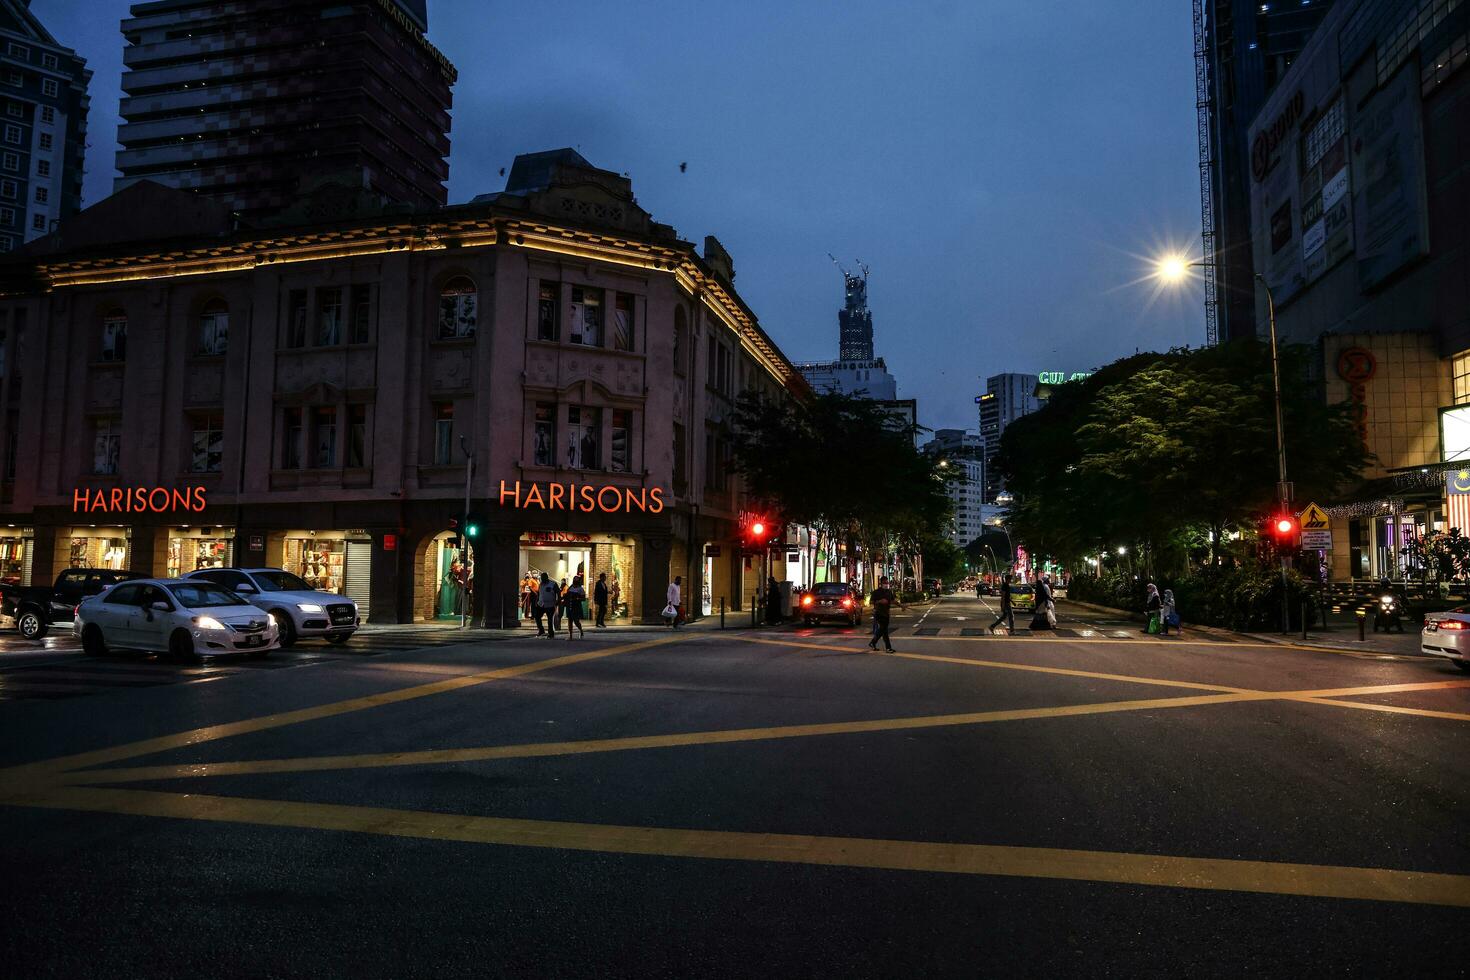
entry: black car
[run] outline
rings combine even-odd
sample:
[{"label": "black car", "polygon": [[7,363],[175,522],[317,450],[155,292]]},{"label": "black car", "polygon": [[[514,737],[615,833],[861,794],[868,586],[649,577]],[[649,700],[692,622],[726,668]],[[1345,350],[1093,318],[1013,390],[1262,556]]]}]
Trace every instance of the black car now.
[{"label": "black car", "polygon": [[862,597],[849,583],[822,583],[814,586],[802,595],[800,602],[800,616],[806,625],[815,625],[824,620],[838,620],[854,627],[861,624],[863,604]]},{"label": "black car", "polygon": [[42,639],[54,623],[71,623],[76,608],[84,598],[97,594],[119,582],[147,577],[143,573],[123,570],[88,568],[71,568],[60,572],[52,587],[40,586],[27,587],[0,585],[0,614],[14,619],[19,632],[25,639]]}]

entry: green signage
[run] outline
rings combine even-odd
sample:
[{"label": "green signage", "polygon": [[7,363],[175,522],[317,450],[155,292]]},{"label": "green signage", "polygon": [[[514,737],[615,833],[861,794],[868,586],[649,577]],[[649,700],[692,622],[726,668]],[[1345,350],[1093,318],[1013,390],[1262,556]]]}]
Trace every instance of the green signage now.
[{"label": "green signage", "polygon": [[1091,376],[1092,372],[1073,372],[1069,374],[1065,372],[1038,372],[1038,381],[1042,384],[1059,384],[1081,380]]}]

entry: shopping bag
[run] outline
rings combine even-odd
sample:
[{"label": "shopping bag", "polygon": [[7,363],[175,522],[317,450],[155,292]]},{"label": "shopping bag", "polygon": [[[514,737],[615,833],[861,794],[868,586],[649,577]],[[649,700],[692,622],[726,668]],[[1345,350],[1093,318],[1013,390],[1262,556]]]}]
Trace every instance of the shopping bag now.
[{"label": "shopping bag", "polygon": [[1167,622],[1169,626],[1178,629],[1181,625],[1181,621],[1177,612],[1170,612],[1167,617]]},{"label": "shopping bag", "polygon": [[1160,618],[1158,613],[1154,613],[1149,616],[1146,632],[1150,634],[1158,634],[1161,630],[1161,625]]},{"label": "shopping bag", "polygon": [[677,608],[670,602],[663,610],[661,615],[666,619],[674,619],[677,615]]}]

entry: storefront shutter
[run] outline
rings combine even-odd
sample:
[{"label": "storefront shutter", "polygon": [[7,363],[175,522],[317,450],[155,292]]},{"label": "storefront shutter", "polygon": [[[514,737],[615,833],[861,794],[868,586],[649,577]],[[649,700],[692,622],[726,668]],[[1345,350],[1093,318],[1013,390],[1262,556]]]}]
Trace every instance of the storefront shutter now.
[{"label": "storefront shutter", "polygon": [[345,544],[345,562],[343,584],[343,593],[357,604],[360,616],[366,622],[370,596],[371,568],[371,542],[347,540]]},{"label": "storefront shutter", "polygon": [[24,588],[32,585],[32,578],[34,543],[34,538],[22,538],[23,553],[22,557],[21,584]]}]

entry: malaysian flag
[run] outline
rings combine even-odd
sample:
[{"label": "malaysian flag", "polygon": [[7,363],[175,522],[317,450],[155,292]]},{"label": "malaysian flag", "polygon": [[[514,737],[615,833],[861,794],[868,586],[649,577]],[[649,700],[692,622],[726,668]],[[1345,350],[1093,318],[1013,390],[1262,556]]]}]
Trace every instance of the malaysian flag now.
[{"label": "malaysian flag", "polygon": [[1470,534],[1470,468],[1446,472],[1446,496],[1447,500],[1446,519],[1447,528],[1459,528],[1463,534]]}]

